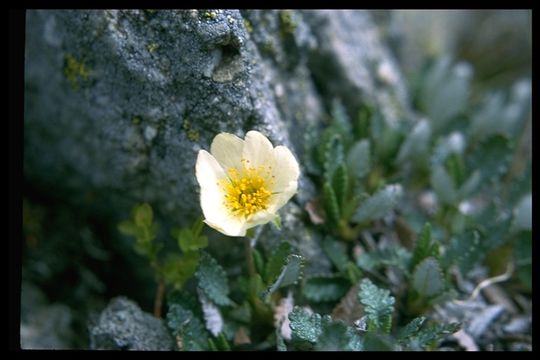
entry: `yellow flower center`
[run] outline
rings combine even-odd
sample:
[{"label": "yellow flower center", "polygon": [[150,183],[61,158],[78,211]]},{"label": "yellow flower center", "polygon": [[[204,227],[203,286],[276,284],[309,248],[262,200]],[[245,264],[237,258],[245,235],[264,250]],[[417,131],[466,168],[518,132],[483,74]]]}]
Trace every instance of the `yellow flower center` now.
[{"label": "yellow flower center", "polygon": [[242,165],[241,169],[233,168],[228,168],[227,173],[228,177],[219,182],[225,193],[225,206],[233,215],[246,218],[262,210],[267,209],[272,192],[268,190],[272,183],[271,166],[261,166],[257,168],[249,166],[249,160],[242,159]]}]

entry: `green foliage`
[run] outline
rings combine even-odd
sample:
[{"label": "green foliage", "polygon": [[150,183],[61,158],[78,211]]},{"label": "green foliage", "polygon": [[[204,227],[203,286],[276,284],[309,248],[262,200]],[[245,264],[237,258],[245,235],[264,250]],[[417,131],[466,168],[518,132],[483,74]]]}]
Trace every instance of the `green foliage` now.
[{"label": "green foliage", "polygon": [[218,305],[225,306],[232,305],[232,301],[228,298],[229,292],[229,287],[226,272],[217,262],[217,261],[206,252],[202,252],[200,263],[195,276],[198,281],[198,287],[211,301]]},{"label": "green foliage", "polygon": [[204,326],[202,321],[193,313],[193,311],[187,308],[180,303],[172,303],[169,307],[166,317],[167,326],[175,337],[180,338],[179,342],[177,338],[176,344],[181,344],[179,350],[192,351],[202,351],[209,350],[208,341],[209,337],[210,337]]},{"label": "green foliage", "polygon": [[321,302],[336,301],[343,297],[347,292],[350,286],[350,283],[347,279],[337,275],[316,275],[308,277],[303,287],[303,294],[308,301],[317,302]]},{"label": "green foliage", "polygon": [[208,247],[208,238],[201,234],[204,224],[204,223],[200,217],[193,225],[191,228],[185,228],[181,229],[175,228],[171,230],[171,234],[176,240],[177,238],[179,248],[184,252],[194,251]]},{"label": "green foliage", "polygon": [[357,259],[357,265],[364,270],[371,272],[384,266],[394,266],[407,273],[411,259],[411,255],[409,251],[400,246],[390,246],[369,252],[362,253]]},{"label": "green foliage", "polygon": [[131,219],[123,221],[118,225],[118,229],[122,234],[135,237],[136,241],[134,245],[135,251],[140,255],[148,257],[150,261],[155,261],[161,246],[154,241],[156,239],[158,230],[158,225],[153,222],[153,211],[149,204],[141,204],[133,208]]},{"label": "green foliage", "polygon": [[439,244],[435,241],[433,241],[431,234],[431,223],[426,223],[417,238],[413,253],[412,258],[410,265],[411,271],[423,260],[428,257],[432,256],[438,259],[439,251]]},{"label": "green foliage", "polygon": [[283,241],[274,249],[268,260],[266,264],[265,273],[265,280],[268,282],[274,281],[279,275],[283,267],[286,262],[287,258],[292,252],[291,246],[289,242]]},{"label": "green foliage", "polygon": [[198,252],[188,252],[180,255],[176,254],[168,254],[163,263],[162,270],[166,283],[173,285],[176,288],[181,288],[185,283],[188,280],[193,276],[198,266],[200,257]]},{"label": "green foliage", "polygon": [[322,248],[326,255],[332,263],[340,272],[344,272],[346,270],[346,266],[349,260],[347,256],[345,247],[339,242],[335,239],[330,237],[326,237],[322,243]]},{"label": "green foliage", "polygon": [[351,220],[358,223],[379,218],[387,214],[392,209],[396,207],[403,193],[401,185],[388,185],[364,201],[356,211]]},{"label": "green foliage", "polygon": [[370,169],[370,145],[368,139],[365,139],[355,142],[352,147],[349,151],[346,158],[346,162],[349,169],[350,174],[355,178],[359,180],[365,177],[369,173]]},{"label": "green foliage", "polygon": [[278,289],[287,286],[295,284],[299,278],[302,274],[304,263],[303,257],[298,255],[290,254],[287,258],[280,271],[279,275],[275,278],[271,284],[263,294],[263,296],[268,301],[268,297]]},{"label": "green foliage", "polygon": [[323,189],[323,198],[324,208],[326,212],[327,217],[331,224],[335,226],[339,223],[340,217],[340,210],[338,201],[335,192],[330,183],[325,183]]},{"label": "green foliage", "polygon": [[416,266],[413,275],[413,280],[412,282],[415,289],[417,291],[422,295],[428,297],[432,297],[438,294],[443,290],[444,284],[443,275],[439,264],[437,260],[429,256]]},{"label": "green foliage", "polygon": [[365,312],[368,318],[368,330],[370,332],[379,330],[386,333],[389,333],[391,328],[392,316],[394,309],[395,298],[391,296],[389,291],[379,288],[368,279],[364,279],[360,285],[360,290],[358,294],[359,300],[365,307]]}]

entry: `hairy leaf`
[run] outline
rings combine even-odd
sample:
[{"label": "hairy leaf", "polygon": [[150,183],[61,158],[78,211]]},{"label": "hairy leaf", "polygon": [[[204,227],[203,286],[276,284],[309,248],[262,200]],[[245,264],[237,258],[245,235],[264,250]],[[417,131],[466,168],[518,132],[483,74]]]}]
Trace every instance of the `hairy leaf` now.
[{"label": "hairy leaf", "polygon": [[422,295],[427,297],[431,297],[436,295],[442,291],[444,286],[444,280],[440,266],[436,259],[432,257],[428,257],[419,264],[417,265],[413,274],[413,280],[412,282],[415,289]]},{"label": "hairy leaf", "polygon": [[322,333],[322,317],[316,313],[310,313],[301,307],[295,306],[293,310],[288,317],[290,322],[291,334],[293,340],[301,340],[315,344]]},{"label": "hairy leaf", "polygon": [[395,297],[390,296],[390,291],[379,288],[366,278],[360,283],[360,290],[358,294],[360,302],[365,306],[364,310],[368,317],[368,331],[374,331],[379,329],[387,333],[390,331],[392,314],[394,310]]},{"label": "hairy leaf", "polygon": [[199,267],[195,275],[198,281],[198,286],[208,298],[216,304],[222,306],[231,305],[232,301],[228,298],[229,288],[227,277],[223,268],[219,265],[215,259],[211,257],[208,253],[202,251]]},{"label": "hairy leaf", "polygon": [[439,256],[439,244],[432,240],[431,233],[431,223],[426,223],[417,238],[413,252],[412,259],[410,265],[411,272],[422,260],[428,257],[432,256],[436,258]]},{"label": "hairy leaf", "polygon": [[368,140],[364,139],[359,141],[354,144],[347,154],[346,162],[352,176],[357,179],[361,179],[369,173],[370,169],[370,145]]},{"label": "hairy leaf", "polygon": [[265,279],[267,283],[273,281],[277,278],[286,262],[288,257],[291,253],[292,249],[290,243],[283,241],[275,248],[270,256],[266,265],[265,272]]},{"label": "hairy leaf", "polygon": [[329,220],[331,224],[336,225],[339,223],[340,215],[340,210],[336,195],[330,183],[325,182],[323,189],[323,202],[325,211]]},{"label": "hairy leaf", "polygon": [[353,215],[352,221],[359,223],[364,221],[376,219],[384,216],[392,209],[396,207],[403,194],[403,190],[400,184],[390,185],[386,186],[363,202]]},{"label": "hairy leaf", "polygon": [[167,324],[173,335],[181,340],[176,342],[181,344],[180,350],[193,351],[203,351],[209,349],[207,340],[209,335],[200,319],[194,315],[192,311],[182,306],[181,304],[176,303],[169,306],[169,309],[166,316]]},{"label": "hairy leaf", "polygon": [[319,275],[317,276],[312,276],[307,279],[303,287],[303,293],[307,300],[315,302],[336,301],[345,295],[350,286],[349,281],[341,276],[331,275]]},{"label": "hairy leaf", "polygon": [[363,351],[363,341],[353,328],[347,326],[341,322],[333,321],[327,323],[323,323],[323,330],[315,345],[315,351]]},{"label": "hairy leaf", "polygon": [[372,271],[383,266],[394,266],[404,271],[408,271],[409,263],[411,259],[411,253],[401,246],[390,246],[385,248],[363,253],[357,258],[357,265],[361,268],[367,271]]},{"label": "hairy leaf", "polygon": [[322,248],[324,252],[328,257],[332,263],[340,272],[344,272],[347,264],[349,260],[347,254],[346,254],[344,245],[336,240],[330,237],[326,237],[322,243]]},{"label": "hairy leaf", "polygon": [[339,208],[342,209],[347,199],[349,183],[349,178],[347,169],[344,163],[340,163],[337,167],[334,173],[332,181],[332,187],[336,196]]},{"label": "hairy leaf", "polygon": [[431,180],[431,184],[435,193],[442,203],[450,204],[454,203],[457,199],[457,193],[456,186],[452,178],[443,166],[435,166],[432,170]]},{"label": "hairy leaf", "polygon": [[405,327],[400,330],[397,339],[398,342],[402,344],[408,342],[411,337],[416,335],[420,330],[426,319],[424,316],[415,318],[408,323]]},{"label": "hairy leaf", "polygon": [[344,161],[344,148],[341,136],[338,134],[333,135],[329,141],[326,145],[324,161],[324,173],[326,181],[331,182],[338,165]]},{"label": "hairy leaf", "polygon": [[294,284],[302,276],[303,266],[303,257],[301,256],[292,254],[288,256],[286,262],[282,268],[280,273],[277,278],[275,278],[273,282],[262,295],[267,301],[271,294],[275,292],[277,289]]}]

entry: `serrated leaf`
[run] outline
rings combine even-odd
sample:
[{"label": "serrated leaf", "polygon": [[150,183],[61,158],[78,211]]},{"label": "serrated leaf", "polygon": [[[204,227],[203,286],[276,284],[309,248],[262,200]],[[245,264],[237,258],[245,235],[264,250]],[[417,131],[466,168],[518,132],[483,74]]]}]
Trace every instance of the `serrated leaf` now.
[{"label": "serrated leaf", "polygon": [[134,221],[136,226],[149,228],[151,224],[153,217],[153,213],[152,209],[150,205],[146,203],[145,203],[136,207],[134,211]]},{"label": "serrated leaf", "polygon": [[181,288],[187,280],[191,278],[195,272],[199,263],[199,252],[188,252],[181,255],[175,254],[168,254],[163,264],[162,270],[167,283],[173,285],[177,288]]},{"label": "serrated leaf", "polygon": [[252,251],[255,268],[257,273],[260,274],[264,274],[265,269],[264,264],[263,258],[261,254],[257,249],[253,248],[252,247]]},{"label": "serrated leaf", "polygon": [[211,302],[201,293],[199,293],[199,300],[200,300],[204,317],[206,328],[214,337],[218,336],[222,332],[224,324],[223,318],[219,309]]},{"label": "serrated leaf", "polygon": [[351,134],[352,130],[351,123],[349,117],[343,104],[339,99],[333,99],[332,104],[331,113],[333,121],[344,134]]},{"label": "serrated leaf", "polygon": [[396,245],[394,246],[389,246],[385,248],[363,253],[356,258],[357,265],[362,269],[368,271],[372,271],[383,266],[394,266],[406,272],[408,271],[409,263],[411,259],[411,253],[402,247]]},{"label": "serrated leaf", "polygon": [[332,224],[335,226],[339,223],[340,215],[339,203],[338,203],[336,195],[331,185],[326,181],[323,186],[323,202],[325,211],[330,222]]},{"label": "serrated leaf", "polygon": [[454,152],[454,153],[450,154],[445,161],[445,167],[449,175],[451,176],[456,188],[461,187],[465,179],[465,166],[462,155]]},{"label": "serrated leaf", "polygon": [[277,289],[294,284],[302,275],[303,265],[303,256],[293,254],[288,256],[285,264],[282,268],[280,273],[278,276],[262,295],[265,300],[268,300],[269,296],[277,290]]},{"label": "serrated leaf", "polygon": [[367,278],[360,283],[360,290],[358,294],[359,300],[365,307],[364,310],[368,318],[368,331],[374,331],[378,329],[387,333],[390,331],[392,314],[394,310],[394,306],[395,298],[391,296],[389,290],[381,289],[375,285]]},{"label": "serrated leaf", "polygon": [[449,204],[454,203],[457,199],[457,192],[456,187],[454,181],[447,172],[443,166],[435,166],[432,170],[431,181],[431,185],[439,200],[443,203]]},{"label": "serrated leaf", "polygon": [[292,250],[290,243],[283,241],[274,249],[270,256],[266,265],[265,272],[264,271],[266,283],[273,281],[277,278],[281,271],[287,260],[287,257],[291,254]]},{"label": "serrated leaf", "polygon": [[396,351],[395,341],[388,335],[379,333],[369,332],[365,334],[363,339],[364,351],[380,352],[381,351]]},{"label": "serrated leaf", "polygon": [[340,163],[341,164],[344,160],[344,148],[341,136],[336,133],[330,139],[326,145],[325,153],[324,158],[324,176],[327,181],[331,184],[334,173]]},{"label": "serrated leaf", "polygon": [[372,114],[371,108],[364,106],[359,109],[355,124],[356,138],[361,139],[368,138],[370,134],[370,121]]},{"label": "serrated leaf", "polygon": [[332,187],[336,196],[340,210],[344,205],[347,200],[348,191],[349,183],[349,177],[347,169],[344,163],[340,163],[337,167],[334,173],[332,181]]},{"label": "serrated leaf", "polygon": [[295,306],[288,317],[290,322],[291,334],[293,340],[301,340],[315,344],[322,333],[322,317],[316,313],[310,313],[301,307]]},{"label": "serrated leaf", "polygon": [[446,263],[451,263],[453,262],[457,264],[462,275],[466,276],[474,266],[480,263],[485,254],[479,231],[473,230],[469,230],[452,238],[450,245],[446,253],[445,258]]},{"label": "serrated leaf", "polygon": [[369,173],[370,169],[370,145],[368,140],[364,139],[359,141],[354,144],[347,154],[346,162],[348,167],[350,171],[351,176],[357,179],[361,179]]},{"label": "serrated leaf", "polygon": [[408,342],[411,337],[416,335],[420,330],[426,319],[424,316],[415,318],[408,323],[405,327],[401,329],[397,338],[397,341],[402,344]]},{"label": "serrated leaf", "polygon": [[315,345],[315,351],[360,351],[364,350],[363,341],[359,335],[351,328],[340,322],[334,321],[327,323],[323,323],[323,330]]},{"label": "serrated leaf", "polygon": [[350,284],[348,280],[340,276],[332,275],[320,275],[316,276],[312,276],[307,279],[303,287],[303,293],[307,300],[317,302],[337,301],[346,294],[350,286]]},{"label": "serrated leaf", "polygon": [[198,286],[209,299],[218,305],[224,306],[231,305],[232,301],[228,298],[229,290],[228,282],[226,274],[223,268],[219,265],[215,259],[211,257],[208,253],[202,252],[199,266],[195,275],[198,281]]},{"label": "serrated leaf", "polygon": [[432,240],[431,235],[431,223],[426,223],[417,238],[413,252],[412,259],[410,265],[411,270],[415,268],[420,262],[426,258],[431,256],[437,258],[439,254],[439,248],[438,243]]},{"label": "serrated leaf", "polygon": [[345,249],[344,245],[336,240],[330,237],[325,237],[322,243],[322,248],[324,252],[328,257],[332,263],[340,272],[344,272],[346,268],[347,263],[349,260],[347,255]]},{"label": "serrated leaf", "polygon": [[418,334],[410,339],[408,346],[409,349],[414,350],[425,350],[426,347],[435,343],[441,341],[449,335],[454,333],[459,330],[461,324],[455,323],[449,324],[436,324],[428,326],[418,332]]},{"label": "serrated leaf", "polygon": [[182,348],[179,350],[194,351],[204,351],[209,349],[207,340],[209,336],[205,329],[201,320],[193,314],[191,310],[187,309],[180,304],[175,303],[169,306],[169,309],[166,316],[167,324],[173,335],[181,339]]},{"label": "serrated leaf", "polygon": [[400,184],[388,185],[370,197],[360,205],[352,217],[352,221],[358,223],[379,218],[387,214],[389,211],[397,206],[403,194],[403,190]]},{"label": "serrated leaf", "polygon": [[413,274],[413,285],[416,291],[417,291],[422,295],[428,297],[433,297],[442,291],[444,286],[444,281],[441,268],[437,260],[432,257],[428,257],[419,264],[416,267]]}]

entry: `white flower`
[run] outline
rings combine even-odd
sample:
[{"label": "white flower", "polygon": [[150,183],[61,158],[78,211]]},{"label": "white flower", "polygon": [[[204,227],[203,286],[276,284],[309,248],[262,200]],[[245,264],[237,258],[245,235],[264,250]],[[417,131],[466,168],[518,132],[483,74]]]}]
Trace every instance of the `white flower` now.
[{"label": "white flower", "polygon": [[221,133],[216,136],[211,144],[210,153],[204,150],[199,151],[196,166],[196,176],[200,186],[200,201],[206,224],[228,236],[245,236],[247,230],[258,225],[265,224],[278,218],[277,211],[296,193],[299,174],[299,165],[290,150],[284,146],[273,147],[269,140],[258,131],[249,131],[243,140],[236,136],[228,133]]}]

